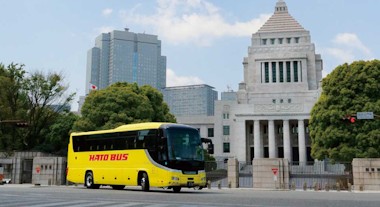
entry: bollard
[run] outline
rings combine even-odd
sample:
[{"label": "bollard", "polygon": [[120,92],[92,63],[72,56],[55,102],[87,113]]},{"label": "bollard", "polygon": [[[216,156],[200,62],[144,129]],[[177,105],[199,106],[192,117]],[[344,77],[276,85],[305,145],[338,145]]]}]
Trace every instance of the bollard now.
[{"label": "bollard", "polygon": [[325,189],[328,193],[329,189],[329,185],[326,181],[325,183]]},{"label": "bollard", "polygon": [[221,181],[218,181],[218,189],[221,189]]},{"label": "bollard", "polygon": [[303,190],[306,191],[307,190],[307,186],[306,182],[303,182]]},{"label": "bollard", "polygon": [[208,189],[211,189],[211,181],[209,179],[208,184]]},{"label": "bollard", "polygon": [[228,186],[228,188],[231,188],[231,184],[232,186],[231,181],[229,181]]},{"label": "bollard", "polygon": [[340,190],[340,183],[337,183],[336,185],[338,193],[339,191],[340,193],[341,188]]},{"label": "bollard", "polygon": [[49,179],[48,182],[48,186],[51,186],[52,182],[51,184],[51,179]]},{"label": "bollard", "polygon": [[317,191],[318,190],[317,186],[317,182],[314,182],[314,191]]},{"label": "bollard", "polygon": [[362,183],[359,183],[359,190],[362,191],[363,191],[363,188]]},{"label": "bollard", "polygon": [[348,192],[351,192],[352,191],[351,187],[351,183],[348,183]]},{"label": "bollard", "polygon": [[292,190],[295,190],[296,189],[295,184],[295,182],[292,182]]}]

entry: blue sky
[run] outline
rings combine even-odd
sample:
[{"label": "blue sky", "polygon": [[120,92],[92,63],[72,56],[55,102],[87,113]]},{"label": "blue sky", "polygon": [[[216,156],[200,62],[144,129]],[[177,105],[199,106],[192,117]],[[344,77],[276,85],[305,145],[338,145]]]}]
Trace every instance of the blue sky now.
[{"label": "blue sky", "polygon": [[[273,12],[277,0],[182,0],[127,0],[117,0],[109,1],[91,0],[83,1],[67,0],[63,1],[57,0],[0,0],[0,62],[7,65],[12,62],[25,64],[28,71],[39,70],[64,71],[70,87],[68,92],[76,92],[78,96],[73,102],[72,110],[76,110],[79,95],[84,95],[87,52],[94,44],[94,38],[102,32],[107,32],[114,29],[122,30],[127,26],[132,32],[157,34],[162,41],[162,54],[167,56],[168,79],[166,84],[171,85],[205,83],[215,87],[218,92],[227,91],[227,84],[236,90],[239,82],[243,81],[243,71],[242,60],[247,54],[251,34],[256,32]],[[380,50],[379,37],[380,1],[376,0],[285,0],[290,13],[303,27],[311,32],[312,42],[316,44],[317,53],[321,54],[324,61],[324,76],[340,64],[357,60],[379,59]]]}]

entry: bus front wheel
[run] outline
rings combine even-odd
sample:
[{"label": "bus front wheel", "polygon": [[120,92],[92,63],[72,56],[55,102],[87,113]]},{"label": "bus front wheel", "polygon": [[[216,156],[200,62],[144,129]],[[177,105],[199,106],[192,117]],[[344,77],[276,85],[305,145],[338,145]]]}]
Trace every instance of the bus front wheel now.
[{"label": "bus front wheel", "polygon": [[144,191],[149,191],[150,186],[149,185],[149,180],[148,175],[144,172],[142,175],[141,180],[141,184],[143,192]]},{"label": "bus front wheel", "polygon": [[173,187],[173,191],[176,193],[179,193],[181,189],[181,187]]},{"label": "bus front wheel", "polygon": [[85,179],[85,183],[87,188],[96,189],[97,189],[101,186],[99,185],[94,184],[93,179],[94,181],[93,177],[93,173],[91,172],[87,172],[86,175]]}]

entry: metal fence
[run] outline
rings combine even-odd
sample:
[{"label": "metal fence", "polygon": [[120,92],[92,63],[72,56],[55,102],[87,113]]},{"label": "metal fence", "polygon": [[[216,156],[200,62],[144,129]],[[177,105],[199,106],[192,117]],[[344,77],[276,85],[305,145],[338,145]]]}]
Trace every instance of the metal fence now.
[{"label": "metal fence", "polygon": [[211,181],[211,186],[214,187],[218,187],[218,183],[220,180],[222,188],[223,187],[228,187],[227,169],[228,165],[226,161],[207,161],[206,163],[205,161],[206,178],[207,182],[210,181]]},{"label": "metal fence", "polygon": [[353,182],[352,168],[352,164],[349,162],[344,162],[332,164],[331,163],[322,161],[323,162],[306,162],[302,163],[298,162],[290,162],[290,188],[294,181],[296,188],[301,189],[303,188],[304,182],[306,182],[306,187],[312,189],[316,183],[318,189],[322,190],[326,189],[326,183],[330,189],[337,189],[337,182],[342,190],[347,190],[348,184]]},{"label": "metal fence", "polygon": [[239,187],[242,188],[251,188],[253,187],[253,183],[252,170],[253,172],[252,162],[239,162]]}]

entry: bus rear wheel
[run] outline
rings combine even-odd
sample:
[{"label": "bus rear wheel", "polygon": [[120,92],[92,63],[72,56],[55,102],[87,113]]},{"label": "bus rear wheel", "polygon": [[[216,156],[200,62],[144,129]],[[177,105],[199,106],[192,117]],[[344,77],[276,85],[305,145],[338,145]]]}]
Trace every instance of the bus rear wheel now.
[{"label": "bus rear wheel", "polygon": [[94,184],[93,179],[94,181],[93,177],[93,173],[91,172],[87,172],[86,175],[85,179],[85,183],[87,188],[96,189],[97,189],[101,186],[99,185]]},{"label": "bus rear wheel", "polygon": [[142,175],[141,180],[141,184],[143,192],[144,191],[149,191],[149,187],[150,188],[148,175],[144,172]]},{"label": "bus rear wheel", "polygon": [[125,186],[123,185],[112,185],[111,187],[115,190],[121,190],[125,188]]},{"label": "bus rear wheel", "polygon": [[181,191],[181,187],[173,187],[173,191],[176,193],[179,193]]}]

